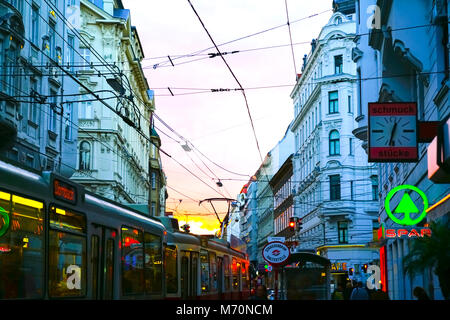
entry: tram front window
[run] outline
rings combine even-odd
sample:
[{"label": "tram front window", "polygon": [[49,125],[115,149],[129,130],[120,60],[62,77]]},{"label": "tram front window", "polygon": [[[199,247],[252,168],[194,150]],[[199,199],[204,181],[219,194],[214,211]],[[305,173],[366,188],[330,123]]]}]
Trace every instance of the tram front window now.
[{"label": "tram front window", "polygon": [[43,221],[44,216],[43,203],[4,192],[0,192],[0,299],[41,298],[43,294],[44,256],[43,252],[44,244]]},{"label": "tram front window", "polygon": [[50,297],[75,297],[84,296],[86,292],[86,239],[85,235],[86,229],[86,220],[84,215],[61,209],[52,207],[50,211],[49,253],[49,293]]}]

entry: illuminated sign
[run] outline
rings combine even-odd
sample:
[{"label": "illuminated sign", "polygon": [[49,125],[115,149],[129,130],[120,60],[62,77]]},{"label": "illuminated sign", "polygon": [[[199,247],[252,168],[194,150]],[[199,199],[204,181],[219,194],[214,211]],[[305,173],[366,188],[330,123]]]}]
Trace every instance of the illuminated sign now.
[{"label": "illuminated sign", "polygon": [[332,263],[331,266],[330,271],[332,272],[347,271],[347,263],[343,262],[345,263]]},{"label": "illuminated sign", "polygon": [[[387,214],[392,221],[403,226],[412,226],[422,221],[426,216],[428,208],[428,200],[424,192],[412,185],[400,185],[390,191],[385,200],[385,209]],[[379,239],[383,235],[387,238],[414,238],[427,236],[431,236],[431,229],[427,228],[421,228],[417,227],[413,228],[393,228],[385,229],[382,224],[378,232]],[[395,194],[403,190],[411,190],[418,194],[422,200],[423,206],[422,213],[417,207],[407,192],[404,192],[399,203],[392,213],[390,206],[390,201]],[[402,219],[397,215],[403,215]]]},{"label": "illuminated sign", "polygon": [[57,179],[54,179],[53,185],[54,189],[53,191],[54,197],[61,200],[72,204],[76,204],[76,188],[68,184]]},{"label": "illuminated sign", "polygon": [[403,103],[405,102],[397,102],[393,103],[368,103],[368,116],[369,114],[368,128],[369,162],[418,162],[418,146],[417,103],[413,102]]},{"label": "illuminated sign", "polygon": [[4,235],[7,231],[10,225],[10,221],[9,216],[7,211],[1,207],[0,208],[0,218],[2,222],[2,223],[0,226],[0,237]]}]

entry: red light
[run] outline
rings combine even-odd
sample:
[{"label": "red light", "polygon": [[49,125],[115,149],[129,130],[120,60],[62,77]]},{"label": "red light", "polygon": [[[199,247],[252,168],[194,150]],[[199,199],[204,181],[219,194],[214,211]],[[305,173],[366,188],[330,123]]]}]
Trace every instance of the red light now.
[{"label": "red light", "polygon": [[295,222],[291,221],[289,224],[290,227],[295,227]]}]

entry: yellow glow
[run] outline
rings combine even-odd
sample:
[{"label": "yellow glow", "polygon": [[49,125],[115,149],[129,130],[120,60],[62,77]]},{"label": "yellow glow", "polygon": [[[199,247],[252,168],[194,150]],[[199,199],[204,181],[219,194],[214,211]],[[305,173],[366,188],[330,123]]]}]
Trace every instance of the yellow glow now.
[{"label": "yellow glow", "polygon": [[432,206],[427,209],[426,211],[427,213],[443,203],[449,199],[450,199],[450,194],[449,194],[446,196],[438,202]]},{"label": "yellow glow", "polygon": [[9,201],[10,199],[10,195],[9,193],[1,192],[0,193],[0,199],[3,200]]},{"label": "yellow glow", "polygon": [[23,242],[28,243],[29,241],[30,240],[26,237],[24,237],[23,240]]},{"label": "yellow glow", "polygon": [[42,218],[38,218],[31,216],[20,214],[16,212],[13,212],[13,215],[16,216],[24,217],[24,218],[36,220],[40,221],[44,220]]},{"label": "yellow glow", "polygon": [[190,225],[190,232],[193,234],[209,234],[213,235],[219,228],[219,224],[217,220],[218,219],[207,219],[199,217],[191,216],[189,216],[189,218],[186,222],[185,216],[181,214],[179,216],[175,216],[179,221],[179,225],[181,226],[187,223],[188,224]]},{"label": "yellow glow", "polygon": [[321,276],[324,277],[326,276],[326,273],[321,273]]},{"label": "yellow glow", "polygon": [[55,210],[57,214],[63,215],[67,215],[66,214],[65,210],[57,208],[55,209],[57,210]]},{"label": "yellow glow", "polygon": [[43,203],[36,201],[24,198],[14,195],[12,197],[12,201],[15,203],[20,204],[38,209],[42,209],[43,207]]}]

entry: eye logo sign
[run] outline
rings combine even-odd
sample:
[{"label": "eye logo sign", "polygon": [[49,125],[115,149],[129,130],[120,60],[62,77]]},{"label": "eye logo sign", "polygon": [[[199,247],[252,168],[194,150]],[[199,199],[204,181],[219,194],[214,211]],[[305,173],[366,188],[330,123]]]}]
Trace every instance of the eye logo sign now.
[{"label": "eye logo sign", "polygon": [[[385,200],[385,209],[387,214],[391,220],[398,224],[407,226],[411,226],[417,224],[425,218],[428,207],[428,200],[426,196],[423,191],[414,186],[410,185],[400,185],[390,191],[387,196]],[[423,201],[423,210],[421,213],[412,200],[409,194],[405,192],[402,197],[398,205],[392,213],[390,206],[390,201],[395,194],[402,190],[411,190],[419,194]],[[401,219],[394,215],[395,214],[399,215],[403,214],[403,218]],[[413,219],[411,214],[420,214]]]},{"label": "eye logo sign", "polygon": [[4,221],[0,227],[0,237],[4,235],[7,231],[9,227],[10,223],[9,215],[8,214],[4,208],[0,207],[0,219]]},{"label": "eye logo sign", "polygon": [[278,256],[281,252],[279,250],[275,250],[273,252],[272,250],[272,254],[275,256]]}]

